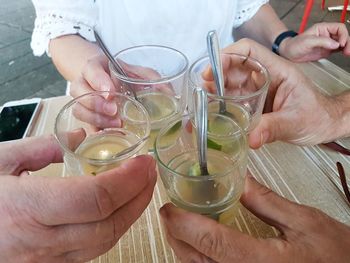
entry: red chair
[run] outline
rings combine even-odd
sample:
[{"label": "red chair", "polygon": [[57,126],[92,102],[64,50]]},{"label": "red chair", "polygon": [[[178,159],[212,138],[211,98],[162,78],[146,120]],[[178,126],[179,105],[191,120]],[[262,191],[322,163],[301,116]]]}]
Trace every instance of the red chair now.
[{"label": "red chair", "polygon": [[[304,31],[306,27],[307,23],[307,22],[313,6],[314,2],[314,0],[307,0],[307,2],[305,8],[304,13],[301,24],[299,29],[299,33],[305,32]],[[341,23],[344,23],[346,18],[346,16],[347,8],[349,4],[349,0],[344,0],[343,11],[342,9],[341,19]],[[322,0],[321,7],[324,11],[325,5],[325,0]]]}]

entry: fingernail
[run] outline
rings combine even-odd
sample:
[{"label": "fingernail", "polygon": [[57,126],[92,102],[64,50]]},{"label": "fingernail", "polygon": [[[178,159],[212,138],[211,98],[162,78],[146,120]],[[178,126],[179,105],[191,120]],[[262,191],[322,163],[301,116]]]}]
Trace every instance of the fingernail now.
[{"label": "fingernail", "polygon": [[101,90],[104,91],[110,91],[110,87],[107,85],[103,84],[102,86],[101,84]]},{"label": "fingernail", "polygon": [[121,127],[122,121],[118,118],[117,117],[115,118],[112,120],[111,119],[110,125],[113,127]]},{"label": "fingernail", "polygon": [[110,87],[107,85],[101,85],[101,91],[103,91],[106,93],[103,93],[103,97],[107,100],[109,97]]},{"label": "fingernail", "polygon": [[340,44],[339,43],[334,41],[335,42],[331,42],[330,47],[332,49],[334,49],[339,48]]},{"label": "fingernail", "polygon": [[117,112],[118,109],[116,104],[112,102],[106,102],[105,104],[104,102],[103,109],[104,113],[110,116],[114,116]]}]

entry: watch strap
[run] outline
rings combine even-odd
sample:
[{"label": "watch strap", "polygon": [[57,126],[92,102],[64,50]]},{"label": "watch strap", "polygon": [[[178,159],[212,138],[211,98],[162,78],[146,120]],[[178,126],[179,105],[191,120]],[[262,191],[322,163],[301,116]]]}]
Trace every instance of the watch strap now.
[{"label": "watch strap", "polygon": [[279,52],[279,47],[282,41],[287,38],[290,37],[294,37],[298,35],[298,33],[292,30],[287,31],[283,32],[277,36],[272,46],[272,51],[278,55],[280,55]]}]

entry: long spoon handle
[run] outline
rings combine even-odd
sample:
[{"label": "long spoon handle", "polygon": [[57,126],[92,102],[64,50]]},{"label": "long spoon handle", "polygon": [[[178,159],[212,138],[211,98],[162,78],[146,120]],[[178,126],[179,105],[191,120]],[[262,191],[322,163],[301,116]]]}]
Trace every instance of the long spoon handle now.
[{"label": "long spoon handle", "polygon": [[[101,38],[96,30],[94,30],[94,35],[99,46],[107,57],[116,71],[121,75],[128,77],[128,76],[121,66],[118,62],[118,61],[114,59],[114,58]],[[129,84],[125,84],[126,88],[131,92],[135,99],[138,100],[136,94],[134,90]]]},{"label": "long spoon handle", "polygon": [[201,173],[203,175],[208,175],[207,162],[207,127],[208,119],[207,106],[208,100],[206,91],[200,88],[196,88],[194,91],[195,113],[195,119],[197,130],[196,128],[197,134],[197,138],[198,156]]},{"label": "long spoon handle", "polygon": [[[213,30],[208,32],[207,39],[207,47],[212,68],[214,78],[216,85],[217,90],[217,94],[222,97],[224,96],[224,79],[222,65],[220,54],[220,48],[218,39],[217,34],[215,30]],[[220,113],[223,114],[226,112],[226,106],[224,100],[220,100]]]}]

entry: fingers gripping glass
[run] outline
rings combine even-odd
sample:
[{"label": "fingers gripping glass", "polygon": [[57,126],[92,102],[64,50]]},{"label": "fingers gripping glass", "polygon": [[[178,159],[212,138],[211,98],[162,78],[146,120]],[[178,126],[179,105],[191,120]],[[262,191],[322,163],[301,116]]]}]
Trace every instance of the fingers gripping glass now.
[{"label": "fingers gripping glass", "polygon": [[[338,172],[343,190],[344,192],[349,205],[350,205],[350,192],[347,183],[347,181],[343,165],[339,162],[336,163],[338,171]],[[335,142],[332,142],[328,143],[322,144],[329,148],[340,153],[350,156],[350,150],[346,148]]]}]

